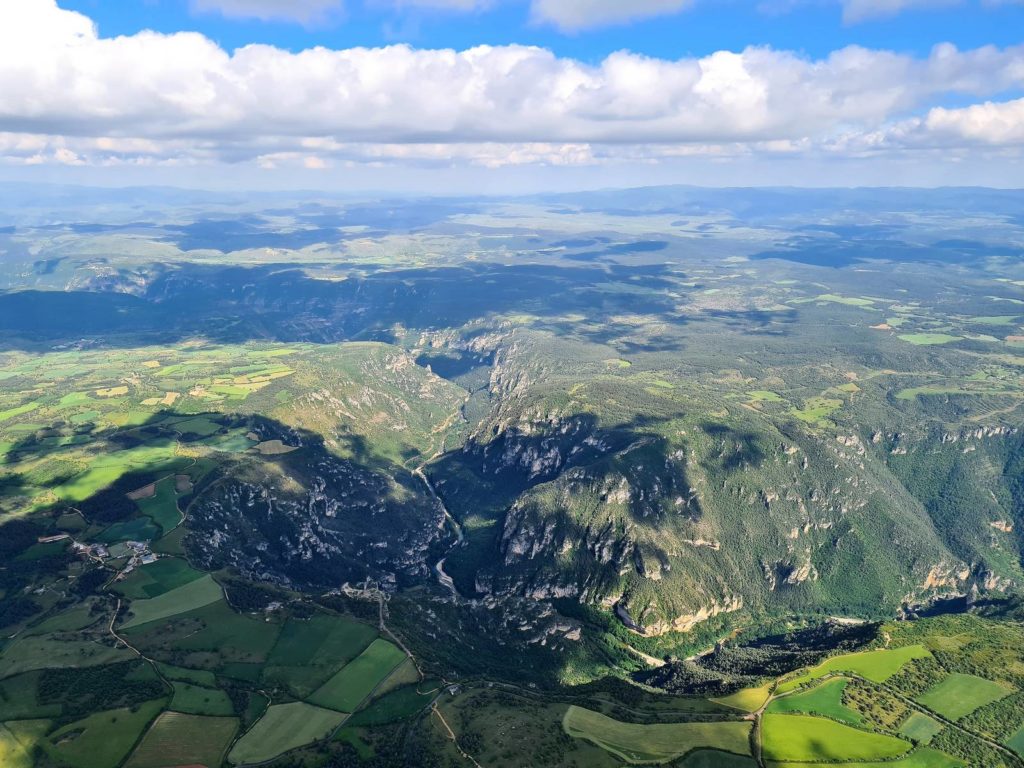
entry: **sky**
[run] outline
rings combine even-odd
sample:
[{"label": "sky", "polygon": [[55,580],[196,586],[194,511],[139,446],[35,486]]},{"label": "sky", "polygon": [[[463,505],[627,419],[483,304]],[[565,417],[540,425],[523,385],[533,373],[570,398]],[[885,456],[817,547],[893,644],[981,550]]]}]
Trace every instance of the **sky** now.
[{"label": "sky", "polygon": [[0,179],[114,185],[165,184],[206,188],[373,190],[423,193],[518,192],[673,183],[715,186],[1024,185],[1024,0],[60,0],[0,0]]}]

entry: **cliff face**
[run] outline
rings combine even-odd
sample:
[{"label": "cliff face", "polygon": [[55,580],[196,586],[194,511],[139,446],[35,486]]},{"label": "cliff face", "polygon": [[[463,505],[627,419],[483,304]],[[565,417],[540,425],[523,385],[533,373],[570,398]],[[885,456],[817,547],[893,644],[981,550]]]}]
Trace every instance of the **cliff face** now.
[{"label": "cliff face", "polygon": [[[699,418],[604,429],[590,415],[532,407],[522,409],[520,422],[505,416],[485,431],[486,443],[468,443],[458,459],[460,478],[477,477],[487,488],[514,488],[497,514],[490,559],[478,563],[474,585],[478,593],[523,596],[538,600],[566,598],[613,608],[625,625],[647,634],[689,630],[712,617],[732,613],[760,614],[807,611],[856,616],[881,616],[939,596],[1006,588],[1019,578],[1012,522],[1017,512],[1012,498],[977,509],[957,527],[946,521],[920,481],[910,482],[893,462],[946,452],[953,456],[952,470],[1005,485],[1005,480],[958,464],[1012,453],[1017,436],[1013,429],[981,429],[950,437],[948,433],[901,434],[823,432],[779,427],[754,416],[722,423]],[[461,506],[466,496],[444,472],[438,486]]]}]

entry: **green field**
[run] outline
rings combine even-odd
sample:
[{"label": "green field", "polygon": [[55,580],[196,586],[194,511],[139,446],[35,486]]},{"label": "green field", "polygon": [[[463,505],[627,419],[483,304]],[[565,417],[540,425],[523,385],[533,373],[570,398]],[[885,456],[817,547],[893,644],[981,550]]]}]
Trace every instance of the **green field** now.
[{"label": "green field", "polygon": [[750,755],[749,737],[752,726],[749,722],[684,723],[644,725],[620,722],[597,712],[571,705],[563,717],[563,728],[568,735],[587,740],[630,764],[664,763],[682,756],[694,750],[712,748],[743,755]]},{"label": "green field", "polygon": [[122,709],[100,712],[61,728],[49,735],[44,747],[48,753],[60,761],[76,768],[108,768],[119,764],[133,747],[146,727],[163,707],[165,702],[161,700],[149,702],[140,706],[134,710]]},{"label": "green field", "polygon": [[757,764],[753,758],[715,750],[702,749],[689,753],[683,760],[679,768],[756,768]]},{"label": "green field", "polygon": [[411,685],[393,690],[374,700],[366,707],[352,716],[347,724],[353,726],[369,726],[385,724],[408,718],[424,709],[438,694],[440,683],[433,681],[425,681],[420,685]]},{"label": "green field", "polygon": [[1006,740],[1006,746],[1007,746],[1019,755],[1024,756],[1024,727],[1020,727],[1010,738]]},{"label": "green field", "polygon": [[863,723],[863,717],[843,704],[842,699],[844,690],[849,681],[843,678],[837,678],[828,680],[808,690],[795,693],[774,699],[765,711],[772,713],[794,713],[817,714],[855,725]]},{"label": "green field", "polygon": [[202,578],[203,573],[193,569],[181,558],[162,558],[153,563],[136,568],[125,580],[115,584],[116,591],[131,599],[140,600],[153,598]]},{"label": "green field", "polygon": [[27,636],[18,639],[5,649],[0,657],[0,679],[30,670],[57,667],[82,667],[100,665],[134,658],[134,654],[123,648],[118,649],[91,641],[73,640],[62,640],[52,636]]},{"label": "green field", "polygon": [[960,340],[961,337],[942,333],[912,333],[908,334],[900,334],[898,338],[909,343],[920,346],[924,346],[941,345]]},{"label": "green field", "polygon": [[72,503],[81,502],[112,484],[128,472],[137,471],[154,471],[159,470],[168,472],[187,463],[180,459],[175,459],[175,444],[166,441],[151,445],[144,445],[130,449],[101,454],[90,460],[87,470],[53,490],[60,499]]},{"label": "green field", "polygon": [[165,712],[157,718],[127,762],[124,768],[160,768],[189,765],[220,766],[226,751],[238,728],[238,719],[227,717],[205,717],[174,712]]},{"label": "green field", "polygon": [[746,712],[755,712],[763,706],[770,696],[772,683],[767,683],[763,686],[743,689],[728,696],[713,699],[711,700]]},{"label": "green field", "polygon": [[229,756],[229,760],[235,764],[256,763],[269,760],[285,752],[300,747],[327,736],[345,720],[346,714],[324,709],[301,702],[272,705],[260,720],[236,743]]},{"label": "green field", "polygon": [[1012,693],[1013,689],[1007,686],[969,674],[952,673],[917,698],[918,703],[951,720],[959,720],[980,707],[998,700]]},{"label": "green field", "polygon": [[801,715],[765,714],[762,724],[764,757],[768,760],[781,761],[801,761],[805,762],[851,760],[882,760],[899,756],[912,748],[910,743],[894,737],[861,730],[823,718]]},{"label": "green field", "polygon": [[369,625],[341,617],[319,614],[305,621],[290,620],[286,623],[268,659],[263,675],[264,680],[286,686],[298,697],[304,698],[321,686],[343,665],[358,657],[378,636],[377,630]]},{"label": "green field", "polygon": [[175,480],[172,476],[155,483],[155,493],[152,497],[139,499],[135,502],[143,513],[148,516],[166,533],[175,528],[181,522],[181,514],[177,505],[177,494],[175,490]]},{"label": "green field", "polygon": [[878,683],[883,682],[898,672],[905,664],[913,659],[929,657],[931,653],[922,645],[912,645],[899,648],[860,652],[831,657],[794,678],[785,681],[778,686],[777,693],[784,693],[827,674],[848,672]]},{"label": "green field", "polygon": [[40,673],[35,671],[25,673],[0,681],[0,721],[51,718],[59,716],[63,707],[58,703],[41,703],[38,698],[38,684]]},{"label": "green field", "polygon": [[942,724],[930,717],[920,712],[914,711],[899,728],[899,734],[921,744],[928,744],[943,728]]},{"label": "green field", "polygon": [[0,724],[0,765],[4,768],[34,768],[35,763],[33,755],[36,746],[42,739],[50,724],[48,720],[27,720]]},{"label": "green field", "polygon": [[133,601],[131,605],[131,618],[122,626],[127,629],[163,619],[214,603],[222,599],[223,595],[220,585],[209,574],[150,599]]},{"label": "green field", "polygon": [[215,716],[230,716],[234,714],[234,707],[228,695],[222,690],[195,685],[187,682],[178,681],[173,684],[174,692],[169,707],[175,711],[189,714]]},{"label": "green field", "polygon": [[407,658],[403,651],[388,641],[378,638],[362,653],[333,676],[308,699],[311,703],[348,713],[354,712],[359,705],[400,664]]},{"label": "green field", "polygon": [[812,763],[802,762],[768,762],[769,768],[963,768],[963,762],[944,753],[928,748],[923,748],[915,750],[906,756],[897,760],[881,761]]}]

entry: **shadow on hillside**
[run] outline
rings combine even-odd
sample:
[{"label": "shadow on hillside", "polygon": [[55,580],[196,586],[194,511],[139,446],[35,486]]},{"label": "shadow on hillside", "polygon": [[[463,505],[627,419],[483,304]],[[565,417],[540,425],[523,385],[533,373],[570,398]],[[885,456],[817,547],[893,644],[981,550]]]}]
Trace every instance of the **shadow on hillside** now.
[{"label": "shadow on hillside", "polygon": [[219,266],[180,263],[156,265],[142,293],[129,276],[103,278],[103,290],[45,291],[32,290],[0,293],[0,349],[73,348],[81,344],[119,347],[173,343],[196,336],[220,343],[240,343],[250,340],[326,343],[354,340],[394,341],[393,328],[455,329],[479,319],[497,315],[527,318],[516,322],[559,332],[569,315],[586,319],[571,324],[571,334],[590,342],[618,344],[624,352],[678,350],[683,342],[667,331],[636,339],[644,331],[628,319],[638,314],[669,329],[703,321],[748,324],[752,331],[780,318],[728,311],[702,317],[680,315],[681,287],[667,265],[473,264],[405,269],[367,266],[368,274],[340,279],[318,279],[293,265]]}]

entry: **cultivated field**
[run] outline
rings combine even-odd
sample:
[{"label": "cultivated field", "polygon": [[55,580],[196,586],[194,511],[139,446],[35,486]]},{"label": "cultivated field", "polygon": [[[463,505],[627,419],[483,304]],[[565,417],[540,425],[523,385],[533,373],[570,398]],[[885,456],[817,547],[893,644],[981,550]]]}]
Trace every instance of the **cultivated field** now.
[{"label": "cultivated field", "polygon": [[150,599],[133,601],[131,605],[132,617],[122,626],[127,629],[170,617],[208,605],[222,599],[223,595],[221,588],[209,574]]},{"label": "cultivated field", "polygon": [[205,717],[165,711],[152,725],[127,762],[125,768],[165,768],[169,766],[201,765],[212,768],[221,764],[226,750],[238,728],[238,720],[230,717]]},{"label": "cultivated field", "polygon": [[235,764],[256,763],[266,761],[283,753],[327,736],[345,720],[346,715],[299,702],[271,706],[257,723],[235,744],[229,756],[230,761]]}]

